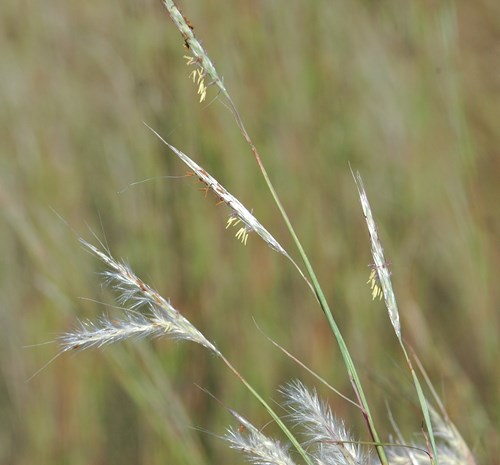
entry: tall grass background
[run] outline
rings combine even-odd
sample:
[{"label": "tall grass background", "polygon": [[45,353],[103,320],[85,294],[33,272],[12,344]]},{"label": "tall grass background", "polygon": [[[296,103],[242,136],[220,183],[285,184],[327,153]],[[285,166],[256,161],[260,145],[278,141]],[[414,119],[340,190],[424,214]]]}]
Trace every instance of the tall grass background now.
[{"label": "tall grass background", "polygon": [[[66,2],[51,0],[38,4],[5,0],[0,4],[0,208],[0,282],[2,299],[0,319],[0,462],[16,464],[48,463],[97,464],[204,464],[243,461],[210,433],[221,434],[231,418],[196,385],[206,388],[257,424],[265,425],[269,418],[217,361],[195,346],[167,341],[127,343],[101,351],[62,356],[31,380],[25,381],[58,351],[55,345],[26,346],[45,342],[73,327],[76,317],[96,317],[113,297],[99,285],[99,264],[78,246],[73,230],[89,238],[89,227],[107,240],[115,257],[122,257],[210,337],[264,395],[277,397],[276,388],[295,376],[313,382],[269,343],[252,321],[345,393],[350,388],[335,341],[302,280],[283,258],[252,237],[245,248],[224,229],[225,214],[188,179],[164,179],[160,177],[184,174],[185,169],[141,123],[146,121],[177,147],[196,158],[260,217],[261,222],[286,245],[291,244],[250,153],[230,115],[220,103],[199,104],[182,57],[182,41],[159,1]],[[390,433],[386,401],[406,434],[421,430],[421,413],[412,403],[412,388],[383,304],[371,301],[367,280],[371,258],[367,231],[348,163],[362,172],[393,274],[405,338],[418,354],[443,398],[449,413],[482,464],[500,463],[499,277],[500,70],[498,46],[500,7],[493,1],[465,2],[220,1],[185,0],[180,5],[221,72],[317,271],[324,290],[360,370],[379,429]],[[363,438],[361,416],[340,398],[330,396],[332,407]]]}]

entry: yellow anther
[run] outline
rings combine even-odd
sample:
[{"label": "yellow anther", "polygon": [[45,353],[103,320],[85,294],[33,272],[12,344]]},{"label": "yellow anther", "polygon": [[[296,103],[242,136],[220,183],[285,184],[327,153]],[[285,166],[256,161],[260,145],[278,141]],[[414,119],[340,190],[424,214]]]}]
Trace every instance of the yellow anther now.
[{"label": "yellow anther", "polygon": [[235,237],[241,241],[245,246],[248,238],[248,233],[245,227],[241,227],[243,228],[240,228]]},{"label": "yellow anther", "polygon": [[379,285],[378,276],[375,269],[373,269],[370,274],[367,284],[369,284],[372,292],[372,300],[374,300],[378,297],[381,300],[383,296],[383,291],[381,287]]},{"label": "yellow anther", "polygon": [[241,222],[241,220],[240,218],[235,216],[231,216],[228,220],[227,222],[226,229],[227,229],[231,226],[235,226]]}]

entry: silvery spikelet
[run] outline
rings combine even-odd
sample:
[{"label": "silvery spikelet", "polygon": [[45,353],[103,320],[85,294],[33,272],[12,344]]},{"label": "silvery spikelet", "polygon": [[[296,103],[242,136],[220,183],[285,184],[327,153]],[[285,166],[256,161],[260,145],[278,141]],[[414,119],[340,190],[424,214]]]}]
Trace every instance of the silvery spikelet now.
[{"label": "silvery spikelet", "polygon": [[289,412],[290,419],[300,428],[307,439],[304,445],[316,460],[318,464],[329,465],[362,465],[367,463],[367,456],[355,442],[345,426],[343,421],[333,415],[328,404],[319,399],[315,390],[308,390],[300,381],[296,380],[287,384],[281,391],[285,397],[285,406]]},{"label": "silvery spikelet", "polygon": [[371,249],[376,271],[382,290],[386,306],[387,307],[391,322],[398,338],[401,342],[401,330],[399,318],[399,314],[395,296],[393,289],[389,270],[386,262],[384,256],[383,248],[379,239],[375,222],[371,210],[362,179],[358,171],[356,174],[353,173],[367,225],[368,227],[371,244]]},{"label": "silvery spikelet", "polygon": [[[135,275],[128,266],[115,260],[111,255],[103,252],[81,239],[82,244],[110,268],[102,274],[106,277],[106,283],[119,292],[118,300],[124,307],[125,317],[111,320],[104,315],[96,322],[86,321],[80,322],[80,327],[59,337],[62,352],[73,350],[81,350],[93,347],[100,347],[132,338],[153,338],[163,336],[168,336],[182,340],[187,340],[198,343],[218,355],[219,351],[199,330],[156,291]],[[140,312],[142,307],[147,307],[144,311]]]},{"label": "silvery spikelet", "polygon": [[239,428],[229,428],[226,434],[223,438],[228,442],[230,447],[244,453],[249,462],[259,465],[296,465],[288,453],[288,447],[282,444],[278,441],[270,438],[264,434],[246,419],[233,410],[229,411],[239,423]]},{"label": "silvery spikelet", "polygon": [[[184,40],[184,45],[190,55],[186,56],[188,66],[195,66],[195,70],[190,75],[195,83],[198,85],[198,93],[200,96],[200,102],[204,101],[206,97],[207,87],[210,85],[215,84],[226,97],[230,98],[225,88],[222,80],[219,76],[211,60],[201,44],[195,36],[193,32],[193,27],[190,23],[179,10],[172,0],[163,0],[163,4],[167,10],[170,17],[181,34]],[[205,76],[209,76],[211,80],[208,85],[205,82]]]},{"label": "silvery spikelet", "polygon": [[288,254],[278,242],[264,227],[246,207],[235,197],[231,194],[212,176],[189,157],[185,154],[167,142],[151,127],[147,126],[154,134],[178,156],[195,174],[202,182],[206,185],[207,189],[211,190],[219,200],[230,208],[231,212],[227,227],[238,224],[238,219],[243,225],[237,235],[244,243],[249,233],[254,232],[260,236],[271,248],[289,258]]}]

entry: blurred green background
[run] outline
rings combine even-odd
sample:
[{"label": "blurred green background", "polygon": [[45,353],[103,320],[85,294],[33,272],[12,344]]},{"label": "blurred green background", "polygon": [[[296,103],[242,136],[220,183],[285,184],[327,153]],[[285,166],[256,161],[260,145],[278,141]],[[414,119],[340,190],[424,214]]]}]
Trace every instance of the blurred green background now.
[{"label": "blurred green background", "polygon": [[[93,241],[91,230],[107,242],[116,258],[122,258],[204,331],[265,397],[279,400],[276,387],[297,376],[312,385],[311,378],[270,345],[252,321],[346,394],[352,395],[337,346],[313,297],[288,262],[252,235],[246,248],[224,229],[226,211],[200,192],[192,179],[161,179],[186,173],[185,167],[144,127],[143,120],[196,160],[245,203],[292,254],[296,253],[251,155],[229,113],[218,100],[200,106],[183,57],[183,42],[158,0],[30,2],[3,0],[0,5],[0,254],[1,318],[0,333],[0,462],[7,464],[188,464],[243,463],[243,458],[217,438],[232,419],[196,385],[208,390],[260,426],[270,419],[220,362],[198,346],[166,340],[132,343],[60,357],[31,380],[26,381],[58,352],[56,344],[43,344],[75,326],[77,318],[94,318],[108,309],[100,302],[112,303],[112,293],[100,285],[101,265],[78,245],[77,236]],[[215,63],[241,113],[311,259],[357,364],[383,438],[392,433],[385,402],[406,434],[420,431],[421,419],[405,367],[382,302],[372,302],[367,282],[371,260],[368,236],[348,163],[361,171],[391,267],[405,338],[419,355],[453,419],[482,464],[499,463],[500,375],[498,367],[500,319],[499,309],[500,67],[500,4],[495,0],[465,1],[400,1],[186,0],[180,5]],[[335,395],[320,389],[357,437],[368,440],[359,413]],[[210,88],[207,103],[217,96]],[[126,188],[148,177],[150,181]]]}]

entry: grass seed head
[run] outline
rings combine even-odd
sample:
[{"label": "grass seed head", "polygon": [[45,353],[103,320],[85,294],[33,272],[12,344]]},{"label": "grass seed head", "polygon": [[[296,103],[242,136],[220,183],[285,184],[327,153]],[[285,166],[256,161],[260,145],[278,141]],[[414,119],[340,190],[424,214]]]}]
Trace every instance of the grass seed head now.
[{"label": "grass seed head", "polygon": [[205,83],[204,77],[208,75],[211,80],[210,85],[216,85],[223,93],[227,97],[229,97],[222,80],[218,74],[216,69],[213,63],[199,41],[194,34],[192,25],[180,11],[172,0],[163,0],[163,3],[171,19],[183,37],[185,48],[189,50],[192,56],[185,56],[188,66],[195,66],[200,80],[198,83],[198,95],[200,95],[200,102],[204,101],[206,97],[207,87]]},{"label": "grass seed head", "polygon": [[103,316],[96,322],[87,321],[81,322],[79,328],[60,337],[61,351],[81,350],[93,347],[100,347],[132,338],[154,338],[167,335],[180,340],[187,340],[198,343],[218,355],[219,353],[215,346],[188,320],[155,290],[136,276],[128,266],[115,260],[109,253],[105,253],[81,239],[82,244],[108,266],[109,270],[103,273],[106,278],[106,283],[119,293],[118,298],[119,303],[124,306],[125,315],[121,318],[110,320],[107,316]]},{"label": "grass seed head", "polygon": [[362,452],[361,448],[355,445],[353,439],[345,427],[344,422],[333,415],[327,403],[320,400],[315,390],[308,390],[299,380],[291,382],[281,390],[285,398],[285,405],[289,413],[290,418],[302,431],[306,438],[306,445],[313,456],[317,459],[317,463],[328,465],[360,465],[367,463],[367,456]]},{"label": "grass seed head", "polygon": [[393,289],[389,270],[384,255],[383,248],[378,235],[377,229],[361,176],[358,171],[353,174],[357,187],[362,207],[369,232],[372,254],[374,262],[374,266],[368,282],[371,283],[372,295],[374,299],[378,296],[380,299],[383,294],[390,319],[397,336],[401,341],[401,330],[398,307]]},{"label": "grass seed head", "polygon": [[231,213],[226,226],[226,230],[230,225],[234,226],[242,222],[242,226],[235,235],[242,243],[246,244],[250,232],[254,232],[262,238],[271,248],[289,258],[288,253],[247,208],[234,196],[225,189],[216,179],[184,153],[167,142],[154,130],[148,126],[151,131],[181,159],[195,174],[202,183],[205,184],[207,192],[210,191],[216,196],[220,203],[226,204],[229,208]]},{"label": "grass seed head", "polygon": [[259,465],[296,465],[288,451],[289,446],[281,444],[280,442],[265,435],[250,422],[233,410],[229,410],[238,422],[239,426],[236,428],[229,428],[223,438],[228,442],[230,447],[244,453],[249,462]]}]

